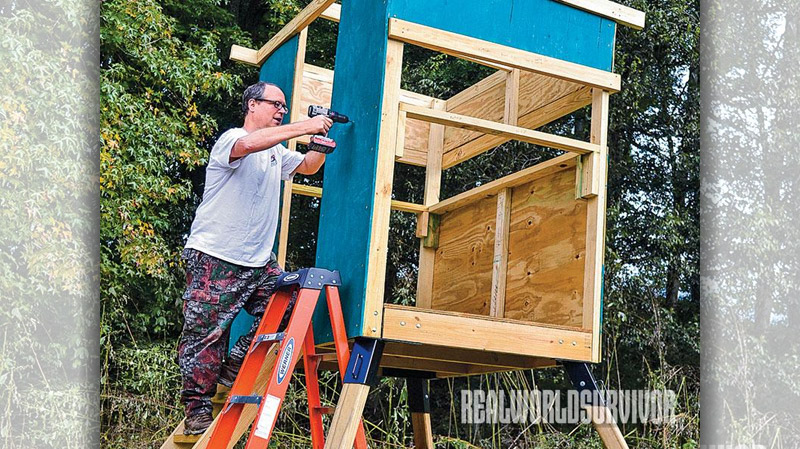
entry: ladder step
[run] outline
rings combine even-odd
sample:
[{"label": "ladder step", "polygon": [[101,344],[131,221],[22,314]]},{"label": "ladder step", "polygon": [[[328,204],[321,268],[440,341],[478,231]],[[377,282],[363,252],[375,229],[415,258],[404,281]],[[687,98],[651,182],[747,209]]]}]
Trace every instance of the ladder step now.
[{"label": "ladder step", "polygon": [[177,444],[189,444],[194,445],[202,436],[201,434],[195,435],[187,435],[180,433],[173,436],[173,442]]},{"label": "ladder step", "polygon": [[331,415],[335,413],[335,407],[317,406],[318,407],[313,407],[322,414],[329,415]]},{"label": "ladder step", "polygon": [[336,354],[331,352],[332,353],[328,353],[316,354],[312,357],[317,360],[327,362],[331,361],[335,361],[338,359],[337,358]]}]

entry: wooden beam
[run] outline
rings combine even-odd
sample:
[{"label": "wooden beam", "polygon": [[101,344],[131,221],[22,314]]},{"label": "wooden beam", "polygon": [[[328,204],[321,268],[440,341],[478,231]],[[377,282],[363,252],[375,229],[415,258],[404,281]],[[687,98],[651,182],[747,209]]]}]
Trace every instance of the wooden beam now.
[{"label": "wooden beam", "polygon": [[[525,128],[535,129],[591,103],[591,88],[586,87],[568,92],[549,103],[544,104],[526,113],[521,112],[518,125]],[[461,132],[461,136],[451,133],[445,140],[445,152],[443,158],[443,168],[449,168],[510,140],[507,136]],[[550,79],[555,83],[577,85],[562,80]],[[523,92],[524,96],[528,96],[527,92]]]},{"label": "wooden beam", "polygon": [[505,310],[506,280],[508,265],[508,255],[509,233],[511,202],[511,189],[507,187],[499,191],[497,198],[497,210],[496,217],[493,265],[492,278],[492,286],[490,302],[490,316],[503,318]]},{"label": "wooden beam", "polygon": [[387,258],[393,178],[395,161],[394,157],[397,119],[403,56],[403,42],[389,39],[387,44],[381,112],[380,130],[379,130],[371,227],[370,231],[363,316],[363,335],[370,337],[379,337],[381,332]]},{"label": "wooden beam", "polygon": [[636,29],[642,29],[645,25],[645,12],[625,6],[615,2],[607,0],[556,0],[560,2],[614,21],[620,24]]},{"label": "wooden beam", "polygon": [[435,360],[461,363],[470,365],[487,366],[494,366],[506,371],[513,370],[538,368],[548,366],[555,366],[556,362],[552,359],[516,355],[441,346],[406,344],[395,342],[387,342],[384,352],[384,356],[389,355],[395,357],[404,357],[417,360]]},{"label": "wooden beam", "polygon": [[338,23],[340,21],[341,11],[341,4],[334,3],[329,6],[321,13],[321,17],[327,20],[333,21]]},{"label": "wooden beam", "polygon": [[574,139],[496,122],[448,112],[401,103],[399,108],[407,113],[407,117],[450,126],[491,134],[502,135],[511,139],[582,154],[600,151],[598,145]]},{"label": "wooden beam", "polygon": [[[426,166],[426,174],[424,192],[424,205],[427,207],[439,202],[441,183],[443,146],[444,142],[444,125],[431,124],[429,136]],[[427,246],[424,240],[420,242],[420,249],[416,303],[417,307],[429,308],[431,303],[433,284],[433,267],[436,248]],[[430,218],[428,212],[424,212],[425,217],[420,219],[423,223],[425,230],[423,237],[427,238]],[[447,102],[435,99],[431,107],[436,110],[442,110],[446,108]]]},{"label": "wooden beam", "polygon": [[386,305],[384,312],[383,338],[393,340],[452,347],[580,361],[588,361],[591,357],[591,333],[581,329],[559,326],[535,324],[521,321],[415,308],[395,305]]},{"label": "wooden beam", "polygon": [[620,76],[613,73],[502,45],[397,19],[392,17],[389,22],[389,38],[398,40],[458,57],[464,56],[501,64],[511,67],[543,74],[613,91],[620,91]]},{"label": "wooden beam", "polygon": [[[391,209],[397,211],[413,213],[422,213],[428,210],[424,205],[395,200],[391,200]],[[293,183],[291,193],[296,194],[320,198],[322,197],[322,188],[318,187]]]},{"label": "wooden beam", "polygon": [[[290,114],[290,122],[298,121],[301,116],[305,114],[301,109],[302,90],[308,29],[306,28],[300,32],[298,40],[298,46],[295,59],[292,92],[290,103],[292,108]],[[282,204],[278,237],[278,249],[277,260],[280,266],[285,267],[287,253],[288,251],[288,234],[290,222],[292,194],[292,185],[291,181],[283,181]],[[297,151],[297,143],[295,139],[288,142],[288,149],[291,151]]]},{"label": "wooden beam", "polygon": [[530,182],[531,180],[546,176],[558,171],[575,167],[577,155],[569,153],[567,153],[491,182],[480,186],[452,197],[430,206],[428,209],[430,213],[442,214],[459,208],[465,205],[478,200],[496,195],[501,190]]},{"label": "wooden beam", "polygon": [[254,66],[259,66],[258,59],[258,54],[257,50],[244,47],[236,45],[232,45],[230,55],[230,59],[239,62]]},{"label": "wooden beam", "polygon": [[586,174],[585,179],[591,179],[593,184],[597,181],[596,194],[587,198],[586,250],[583,303],[583,327],[592,330],[592,360],[595,364],[600,361],[601,340],[600,338],[602,309],[603,273],[605,245],[606,208],[607,150],[608,93],[596,88],[593,93],[592,122],[591,138],[601,147],[601,153],[596,157],[583,161],[583,165],[591,164],[591,173]]},{"label": "wooden beam", "polygon": [[335,1],[333,0],[312,0],[300,13],[280,30],[263,46],[258,50],[257,54],[256,65],[260,66],[274,51],[296,34],[300,32],[318,17]]}]

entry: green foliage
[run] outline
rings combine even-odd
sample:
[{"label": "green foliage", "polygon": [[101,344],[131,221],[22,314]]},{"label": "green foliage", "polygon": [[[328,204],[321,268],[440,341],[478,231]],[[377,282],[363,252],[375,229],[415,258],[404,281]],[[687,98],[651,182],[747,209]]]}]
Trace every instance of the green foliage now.
[{"label": "green foliage", "polygon": [[93,154],[95,135],[85,130],[97,108],[92,69],[86,70],[84,60],[91,59],[94,27],[91,12],[82,3],[68,0],[34,5],[5,2],[0,8],[0,74],[0,258],[0,291],[4,292],[0,314],[0,432],[4,447],[91,447],[93,431],[97,430],[96,392],[91,381],[96,354],[90,343],[96,332],[96,275],[91,266],[96,236],[91,230],[96,223],[91,209],[96,197],[96,171]]}]

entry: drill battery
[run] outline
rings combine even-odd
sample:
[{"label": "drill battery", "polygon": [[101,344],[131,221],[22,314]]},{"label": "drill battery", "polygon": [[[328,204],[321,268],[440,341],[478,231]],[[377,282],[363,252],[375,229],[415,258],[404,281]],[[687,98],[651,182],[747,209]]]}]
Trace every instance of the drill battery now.
[{"label": "drill battery", "polygon": [[332,139],[326,136],[319,135],[311,136],[308,146],[309,150],[318,152],[326,154],[331,154],[336,148],[336,142]]}]

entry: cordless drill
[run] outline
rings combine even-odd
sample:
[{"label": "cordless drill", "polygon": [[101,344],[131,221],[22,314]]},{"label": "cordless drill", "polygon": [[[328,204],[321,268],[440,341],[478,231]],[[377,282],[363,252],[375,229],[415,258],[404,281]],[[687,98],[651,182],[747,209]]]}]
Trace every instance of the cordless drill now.
[{"label": "cordless drill", "polygon": [[[336,147],[336,142],[330,138],[325,135],[315,135],[311,137],[308,146],[309,150],[327,154],[332,153]],[[333,122],[340,123],[348,123],[349,119],[347,116],[336,112],[328,108],[316,105],[309,105],[308,112],[309,119],[318,115],[323,115],[329,117]]]}]

